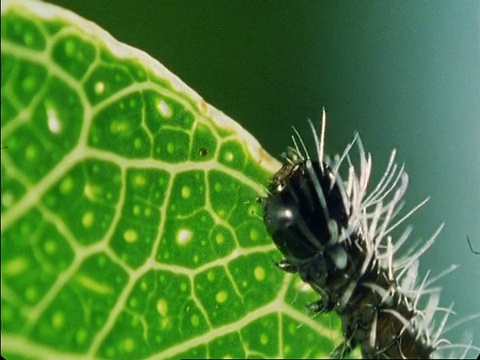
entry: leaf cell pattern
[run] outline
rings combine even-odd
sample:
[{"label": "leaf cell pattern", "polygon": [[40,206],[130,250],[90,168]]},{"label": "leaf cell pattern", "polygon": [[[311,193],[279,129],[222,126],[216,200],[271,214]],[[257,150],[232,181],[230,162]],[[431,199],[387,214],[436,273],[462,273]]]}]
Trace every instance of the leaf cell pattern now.
[{"label": "leaf cell pattern", "polygon": [[64,10],[45,4],[12,0],[2,12],[2,256],[2,346],[3,356],[53,358],[111,358],[250,357],[326,356],[334,346],[329,338],[339,338],[339,322],[335,317],[322,317],[323,325],[312,318],[301,308],[312,293],[299,290],[300,284],[272,267],[278,255],[262,223],[260,206],[255,202],[277,163],[264,153],[252,151],[253,139],[224,115],[213,109],[165,69],[144,54],[117,42],[96,26]]}]

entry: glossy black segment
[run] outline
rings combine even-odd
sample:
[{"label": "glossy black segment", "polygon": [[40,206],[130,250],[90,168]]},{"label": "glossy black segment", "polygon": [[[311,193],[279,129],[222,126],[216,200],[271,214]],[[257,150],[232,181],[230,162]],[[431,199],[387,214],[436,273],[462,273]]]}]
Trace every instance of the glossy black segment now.
[{"label": "glossy black segment", "polygon": [[[294,164],[286,163],[273,177],[269,189],[269,194],[264,203],[264,220],[266,227],[280,251],[288,258],[294,258],[300,260],[311,258],[318,252],[323,250],[332,237],[328,223],[330,221],[335,221],[339,230],[347,226],[349,209],[345,209],[344,204],[338,184],[334,180],[334,175],[325,163],[322,167],[318,161],[307,160]],[[323,197],[326,207],[322,206],[321,197]]]}]

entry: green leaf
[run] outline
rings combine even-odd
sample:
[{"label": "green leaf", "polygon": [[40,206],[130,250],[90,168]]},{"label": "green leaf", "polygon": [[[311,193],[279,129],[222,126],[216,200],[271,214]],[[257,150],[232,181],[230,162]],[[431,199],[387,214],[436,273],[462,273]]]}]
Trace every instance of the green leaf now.
[{"label": "green leaf", "polygon": [[8,358],[111,358],[120,359],[202,357],[325,357],[341,339],[339,319],[333,315],[314,319],[304,309],[304,304],[318,297],[310,290],[305,289],[298,278],[283,274],[273,264],[280,256],[263,227],[261,206],[256,200],[279,164],[262,149],[255,139],[235,122],[205,102],[174,75],[143,52],[120,43],[97,26],[63,9],[43,3],[11,0],[2,7],[2,266],[2,355]]}]

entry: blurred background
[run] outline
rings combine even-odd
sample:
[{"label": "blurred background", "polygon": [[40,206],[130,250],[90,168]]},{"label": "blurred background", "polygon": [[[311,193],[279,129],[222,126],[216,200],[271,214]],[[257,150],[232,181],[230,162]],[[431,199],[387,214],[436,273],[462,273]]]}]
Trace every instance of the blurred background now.
[{"label": "blurred background", "polygon": [[[275,1],[110,1],[56,0],[55,2],[97,23],[119,40],[147,52],[162,63],[213,105],[234,119],[255,136],[273,156],[279,157],[286,145],[290,145],[291,125],[296,126],[303,134],[308,132],[306,118],[319,122],[322,106],[326,107],[328,115],[326,154],[340,153],[358,129],[366,148],[374,156],[373,180],[378,180],[386,165],[392,148],[398,149],[398,162],[405,163],[410,177],[407,205],[408,210],[429,195],[431,200],[407,222],[414,227],[413,238],[426,241],[443,221],[446,225],[433,247],[422,257],[421,274],[431,270],[433,277],[453,263],[461,267],[436,283],[444,288],[441,304],[447,308],[454,301],[456,314],[450,323],[480,311],[480,256],[470,252],[466,239],[468,234],[476,250],[480,250],[480,4],[478,0],[448,1]],[[451,341],[463,342],[465,331],[472,331],[476,344],[480,345],[480,320],[476,319],[446,334]]]}]

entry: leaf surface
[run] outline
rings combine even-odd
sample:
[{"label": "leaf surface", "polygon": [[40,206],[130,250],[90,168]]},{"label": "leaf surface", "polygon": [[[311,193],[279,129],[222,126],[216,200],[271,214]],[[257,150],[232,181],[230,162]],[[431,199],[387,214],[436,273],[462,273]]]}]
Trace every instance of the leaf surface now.
[{"label": "leaf surface", "polygon": [[100,27],[60,8],[41,2],[7,0],[2,11],[2,329],[2,355],[8,358],[111,358],[120,359],[202,357],[325,357],[340,338],[339,322],[335,316],[322,316],[320,322],[302,309],[305,303],[317,297],[274,267],[273,262],[280,257],[262,223],[262,209],[255,199],[262,194],[270,176],[279,166],[242,127],[213,107],[147,54],[116,41]]}]

